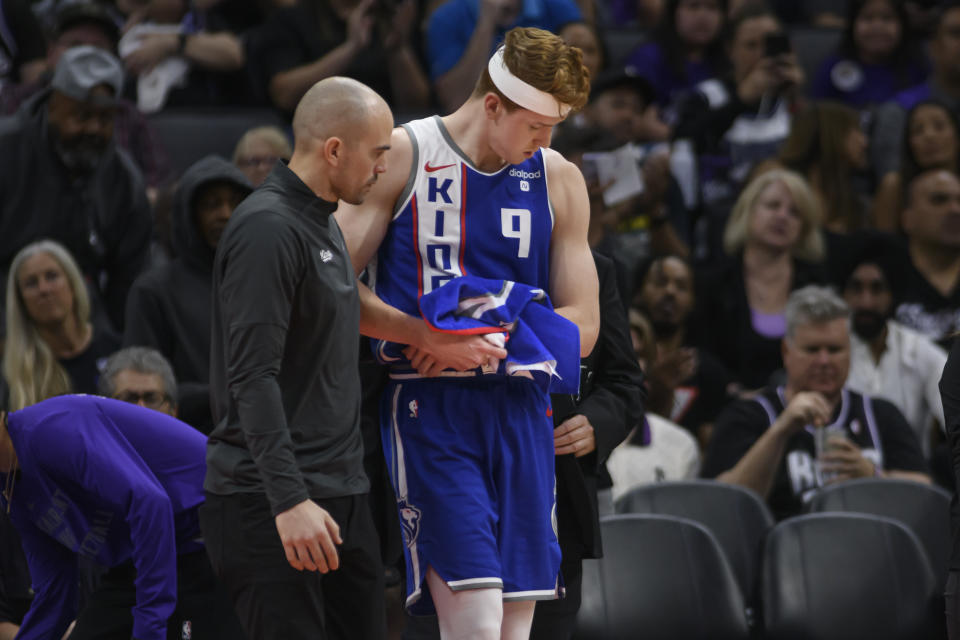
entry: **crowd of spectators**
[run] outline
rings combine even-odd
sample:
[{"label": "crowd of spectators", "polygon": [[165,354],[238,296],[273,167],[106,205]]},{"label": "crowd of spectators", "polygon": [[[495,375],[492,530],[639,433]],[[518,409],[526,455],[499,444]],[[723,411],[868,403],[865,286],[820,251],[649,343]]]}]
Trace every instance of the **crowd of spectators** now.
[{"label": "crowd of spectators", "polygon": [[[66,392],[101,393],[169,412],[204,432],[210,431],[209,368],[212,267],[217,241],[233,210],[291,151],[288,120],[305,91],[322,78],[344,74],[370,85],[388,101],[400,121],[461,104],[505,31],[515,26],[545,27],[581,49],[592,80],[590,103],[556,128],[553,147],[582,168],[590,193],[590,245],[614,264],[617,293],[628,313],[633,354],[645,372],[646,420],[621,426],[627,435],[598,480],[617,497],[639,483],[703,476],[755,488],[781,518],[798,512],[810,491],[838,478],[898,474],[954,489],[937,384],[960,314],[960,3],[897,0],[793,1],[730,0],[0,0],[0,280],[4,285],[2,394],[11,411]],[[272,111],[275,118],[237,138],[232,158],[209,155],[186,168],[173,165],[151,119],[178,110],[216,114]],[[879,427],[841,445],[850,454],[829,481],[814,468],[806,426],[815,421],[838,428],[867,414]],[[808,51],[798,33],[828,34],[832,50]]]}]

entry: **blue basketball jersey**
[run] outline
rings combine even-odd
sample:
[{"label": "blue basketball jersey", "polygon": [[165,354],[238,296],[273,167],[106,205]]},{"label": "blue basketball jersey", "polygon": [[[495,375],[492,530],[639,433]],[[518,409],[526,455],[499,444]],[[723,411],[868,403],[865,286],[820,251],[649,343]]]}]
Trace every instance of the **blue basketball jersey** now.
[{"label": "blue basketball jersey", "polygon": [[541,149],[521,164],[509,165],[494,173],[481,172],[452,140],[438,116],[404,124],[413,145],[413,164],[408,182],[394,212],[394,216],[371,269],[371,287],[380,298],[392,306],[412,315],[420,316],[419,298],[455,277],[468,274],[487,278],[509,280],[547,290],[553,213],[548,196],[547,173]]},{"label": "blue basketball jersey", "polygon": [[[408,607],[420,602],[427,566],[431,566],[452,590],[489,587],[502,588],[504,599],[556,598],[560,557],[555,528],[555,492],[553,436],[548,395],[529,379],[478,375],[474,377],[393,380],[387,385],[380,427],[397,499],[405,542]],[[493,173],[480,172],[452,140],[438,117],[414,121],[404,126],[413,144],[413,167],[370,272],[370,286],[383,301],[411,315],[421,317],[420,299],[449,281],[463,275],[510,281],[547,290],[553,215],[548,196],[546,168],[541,150],[520,165],[511,165]],[[381,359],[390,361],[392,376],[402,372],[405,359],[384,356],[378,347]],[[430,609],[429,597],[418,605]]]}]

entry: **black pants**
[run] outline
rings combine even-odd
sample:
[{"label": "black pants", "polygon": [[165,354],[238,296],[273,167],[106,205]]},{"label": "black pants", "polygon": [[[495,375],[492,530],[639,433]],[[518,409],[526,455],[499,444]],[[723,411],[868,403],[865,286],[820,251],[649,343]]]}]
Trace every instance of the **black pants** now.
[{"label": "black pants", "polygon": [[537,601],[529,640],[569,640],[573,635],[576,625],[576,617],[581,604],[582,572],[582,562],[579,551],[575,553],[561,541],[561,548],[564,553],[561,566],[565,589],[565,595],[562,599]]},{"label": "black pants", "polygon": [[238,494],[223,496],[209,494],[200,512],[201,527],[214,570],[226,587],[250,639],[271,640],[380,640],[386,637],[384,578],[377,535],[373,525],[366,495],[316,500],[338,523],[343,544],[338,548],[340,568],[325,575],[318,572],[297,571],[288,564],[265,494]]},{"label": "black pants", "polygon": [[[206,553],[199,551],[179,556],[177,566],[177,607],[168,622],[167,640],[234,640],[245,637],[225,591],[214,576]],[[131,640],[133,629],[132,609],[136,603],[135,577],[137,572],[131,562],[108,569],[78,616],[76,627],[70,636],[71,640]]]}]

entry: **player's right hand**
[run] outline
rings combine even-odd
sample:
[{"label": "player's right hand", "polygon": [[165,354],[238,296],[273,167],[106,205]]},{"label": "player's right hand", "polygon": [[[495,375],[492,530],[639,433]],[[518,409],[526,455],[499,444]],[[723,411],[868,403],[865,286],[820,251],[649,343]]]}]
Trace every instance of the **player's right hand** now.
[{"label": "player's right hand", "polygon": [[829,421],[831,414],[831,407],[823,395],[817,392],[799,392],[793,396],[781,416],[784,423],[790,431],[796,431],[809,424],[822,428]]},{"label": "player's right hand", "polygon": [[339,526],[328,512],[312,501],[308,499],[279,514],[275,518],[276,525],[287,559],[291,566],[299,571],[306,570],[326,573],[340,567],[335,544],[342,544]]}]

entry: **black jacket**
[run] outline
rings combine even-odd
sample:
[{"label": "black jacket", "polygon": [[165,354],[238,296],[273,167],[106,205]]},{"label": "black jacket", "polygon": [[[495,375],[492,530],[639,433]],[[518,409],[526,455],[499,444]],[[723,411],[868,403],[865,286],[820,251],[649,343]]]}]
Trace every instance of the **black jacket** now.
[{"label": "black jacket", "polygon": [[595,558],[602,556],[597,499],[598,478],[605,473],[605,462],[612,451],[643,418],[645,396],[642,371],[633,353],[626,310],[619,296],[614,263],[609,258],[593,252],[600,284],[600,332],[594,349],[581,363],[581,387],[579,396],[552,395],[555,426],[574,415],[584,415],[595,429],[596,451],[576,459],[573,454],[558,456],[556,460],[558,517],[561,543],[566,554],[570,544],[580,545],[580,557]]},{"label": "black jacket", "polygon": [[95,172],[88,179],[71,178],[56,152],[48,130],[47,105],[51,93],[48,89],[29,99],[15,115],[0,119],[0,263],[1,287],[5,287],[6,273],[15,254],[28,243],[45,238],[56,240],[69,250],[103,302],[114,326],[122,326],[126,295],[131,285],[147,262],[152,220],[141,175],[127,155],[111,144]]},{"label": "black jacket", "polygon": [[[945,418],[945,426],[950,454],[950,461],[957,487],[960,487],[960,340],[954,338],[939,384],[940,391],[943,402]],[[953,541],[949,567],[951,572],[960,570],[960,503],[958,503],[958,494],[954,492],[951,502],[951,528]]]},{"label": "black jacket", "polygon": [[363,447],[360,426],[361,391],[358,361],[360,306],[356,279],[342,234],[332,214],[337,204],[321,200],[281,161],[263,184],[237,208],[218,243],[213,275],[212,336],[210,385],[215,427],[208,440],[206,490],[218,495],[265,493],[275,515],[309,498],[322,499],[367,493],[370,485],[363,469]]},{"label": "black jacket", "polygon": [[209,393],[209,373],[212,278],[214,252],[200,235],[195,219],[193,202],[199,188],[212,182],[229,182],[248,195],[253,187],[243,174],[230,162],[217,156],[207,156],[194,164],[184,173],[178,188],[173,209],[173,228],[172,239],[176,257],[168,263],[147,271],[134,283],[127,301],[124,346],[147,346],[158,350],[171,362],[178,384],[179,418],[206,433],[212,428]]},{"label": "black jacket", "polygon": [[[766,386],[772,374],[782,368],[781,339],[762,336],[753,329],[743,272],[742,253],[714,269],[699,271],[696,276],[696,289],[697,311],[691,322],[690,339],[693,344],[712,353],[747,389],[756,389]],[[827,281],[826,270],[821,266],[795,259],[791,291],[812,284],[820,284]]]}]

